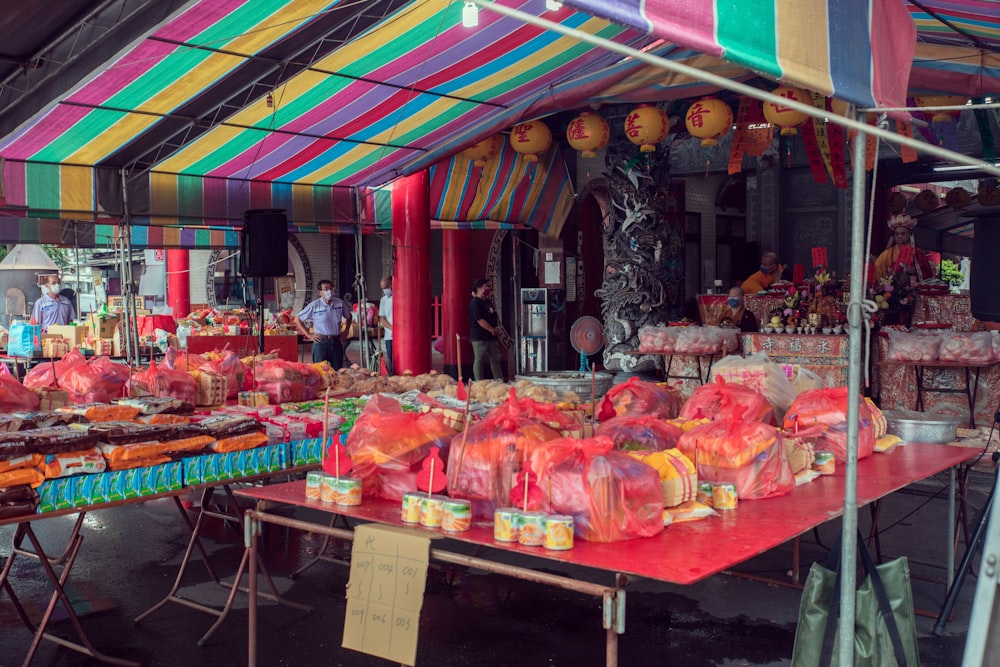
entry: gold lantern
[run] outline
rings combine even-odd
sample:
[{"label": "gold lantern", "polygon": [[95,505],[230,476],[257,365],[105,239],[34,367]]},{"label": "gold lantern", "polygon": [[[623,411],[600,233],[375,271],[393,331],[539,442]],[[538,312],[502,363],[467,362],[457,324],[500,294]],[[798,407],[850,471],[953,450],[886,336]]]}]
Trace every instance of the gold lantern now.
[{"label": "gold lantern", "polygon": [[925,189],[917,194],[914,199],[914,203],[921,211],[928,212],[935,210],[939,204],[939,199],[937,194],[931,190]]},{"label": "gold lantern", "polygon": [[[918,107],[927,107],[960,106],[966,104],[967,98],[962,96],[946,95],[932,95],[930,96],[923,96],[915,98],[915,102]],[[946,122],[956,118],[960,115],[961,111],[957,110],[948,111],[942,110],[930,111],[932,122]]]},{"label": "gold lantern", "polygon": [[501,138],[500,135],[493,135],[462,151],[462,155],[471,160],[476,167],[483,167],[487,162],[495,157],[499,151]]},{"label": "gold lantern", "polygon": [[546,124],[539,120],[518,124],[511,129],[510,138],[510,144],[517,153],[524,155],[528,162],[538,162],[538,156],[543,154],[549,149],[552,139],[551,131]]},{"label": "gold lantern", "polygon": [[640,152],[652,152],[656,150],[656,144],[664,140],[669,133],[669,121],[664,111],[655,106],[648,104],[641,104],[629,113],[625,120],[624,128],[627,136],[632,143],[640,146]]},{"label": "gold lantern", "polygon": [[691,135],[701,139],[702,147],[712,147],[717,144],[717,140],[730,131],[733,124],[733,116],[732,109],[723,101],[713,97],[706,97],[694,102],[687,111],[685,118],[685,124],[688,131]]},{"label": "gold lantern", "polygon": [[897,191],[892,193],[889,197],[889,211],[893,214],[898,214],[904,212],[907,207],[908,201],[906,197],[903,193]]},{"label": "gold lantern", "polygon": [[590,158],[596,157],[596,150],[604,148],[608,143],[610,136],[610,129],[606,120],[601,116],[589,111],[584,111],[568,124],[566,134],[568,142],[572,148],[581,152],[581,157]]},{"label": "gold lantern", "polygon": [[971,194],[963,188],[959,187],[950,189],[945,198],[945,203],[954,209],[961,209],[968,205],[971,201]]},{"label": "gold lantern", "polygon": [[[807,114],[775,102],[765,101],[763,105],[763,112],[766,120],[773,125],[781,127],[781,135],[797,135],[797,127],[801,126],[808,118]],[[771,91],[773,95],[802,103],[811,106],[811,95],[803,89],[787,86],[783,86]]]}]

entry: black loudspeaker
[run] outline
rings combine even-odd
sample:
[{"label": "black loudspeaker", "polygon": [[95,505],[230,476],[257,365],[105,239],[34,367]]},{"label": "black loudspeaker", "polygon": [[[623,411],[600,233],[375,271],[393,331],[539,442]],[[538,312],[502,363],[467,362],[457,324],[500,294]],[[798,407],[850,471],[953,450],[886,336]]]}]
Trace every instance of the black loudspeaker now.
[{"label": "black loudspeaker", "polygon": [[973,248],[971,263],[970,288],[971,307],[974,317],[983,321],[1000,322],[1000,264],[997,260],[997,250],[1000,246],[1000,219],[977,219],[974,225],[975,242]]},{"label": "black loudspeaker", "polygon": [[241,248],[241,274],[247,277],[266,277],[285,276],[288,272],[288,224],[284,209],[253,209],[244,211],[244,225]]}]

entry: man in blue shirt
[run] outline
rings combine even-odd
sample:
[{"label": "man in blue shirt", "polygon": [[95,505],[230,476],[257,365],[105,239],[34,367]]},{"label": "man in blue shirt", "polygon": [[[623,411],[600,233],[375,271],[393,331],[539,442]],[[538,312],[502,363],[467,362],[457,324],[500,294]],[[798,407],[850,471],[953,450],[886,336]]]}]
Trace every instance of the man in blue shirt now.
[{"label": "man in blue shirt", "polygon": [[68,324],[76,319],[76,313],[71,301],[67,297],[60,295],[61,286],[58,276],[50,276],[46,284],[41,284],[42,296],[35,302],[32,313],[32,321],[41,327],[42,332],[46,332],[50,326]]},{"label": "man in blue shirt", "polygon": [[379,309],[379,322],[384,329],[383,338],[385,352],[384,359],[388,375],[394,375],[394,369],[392,353],[393,330],[392,323],[393,316],[392,295],[392,276],[386,276],[381,279],[380,284],[383,294],[380,300]]},{"label": "man in blue shirt", "polygon": [[[318,286],[319,298],[306,305],[296,317],[295,322],[297,330],[306,338],[312,341],[312,362],[317,363],[326,360],[334,370],[341,369],[344,361],[344,343],[350,330],[346,326],[350,321],[350,314],[344,301],[333,294],[333,283],[329,280],[321,280]],[[312,333],[306,328],[305,322],[312,320]]]}]

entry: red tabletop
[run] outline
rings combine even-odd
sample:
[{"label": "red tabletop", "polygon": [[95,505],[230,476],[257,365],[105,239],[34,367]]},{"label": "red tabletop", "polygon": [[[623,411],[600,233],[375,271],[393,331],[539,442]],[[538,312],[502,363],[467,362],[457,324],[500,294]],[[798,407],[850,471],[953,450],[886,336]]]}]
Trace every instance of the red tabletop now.
[{"label": "red tabletop", "polygon": [[[249,356],[259,352],[259,335],[243,335],[210,335],[200,336],[196,335],[187,337],[187,351],[192,354],[209,352],[228,348],[236,352],[240,357]],[[298,351],[298,337],[294,335],[264,335],[264,353],[277,352],[280,359],[297,362],[299,358]]]},{"label": "red tabletop", "polygon": [[[682,585],[692,584],[765,552],[841,514],[844,494],[844,480],[842,470],[835,475],[825,476],[797,488],[789,495],[776,498],[740,502],[737,509],[708,519],[670,525],[658,536],[613,543],[599,543],[576,540],[573,550],[553,551],[494,541],[491,522],[475,523],[468,532],[451,533],[404,524],[400,517],[400,502],[368,498],[358,507],[336,506],[305,498],[305,481],[299,481],[263,487],[235,490],[239,494],[256,499],[338,513],[348,517],[391,525],[413,527],[461,541],[588,567],[640,576]],[[877,454],[858,463],[857,505],[863,506],[906,486],[962,463],[977,455],[977,449],[912,442],[888,454]]]}]

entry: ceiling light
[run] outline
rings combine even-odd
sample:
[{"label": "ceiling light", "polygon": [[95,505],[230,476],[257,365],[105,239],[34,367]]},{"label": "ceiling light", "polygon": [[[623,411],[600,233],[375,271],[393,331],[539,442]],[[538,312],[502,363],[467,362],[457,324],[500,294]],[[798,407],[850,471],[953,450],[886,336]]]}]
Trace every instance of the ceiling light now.
[{"label": "ceiling light", "polygon": [[469,28],[478,26],[478,7],[471,2],[466,1],[462,11],[462,26]]},{"label": "ceiling light", "polygon": [[[979,168],[978,167],[963,165],[950,165],[946,166],[936,166],[931,169],[935,172],[969,171]],[[992,166],[987,163],[987,164],[983,166]],[[1000,166],[1000,165],[991,165],[994,166]]]},{"label": "ceiling light", "polygon": [[546,0],[545,5],[547,11],[559,11],[562,7],[562,2],[558,0]]}]

